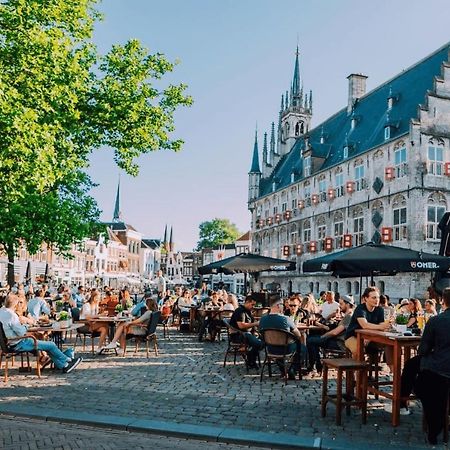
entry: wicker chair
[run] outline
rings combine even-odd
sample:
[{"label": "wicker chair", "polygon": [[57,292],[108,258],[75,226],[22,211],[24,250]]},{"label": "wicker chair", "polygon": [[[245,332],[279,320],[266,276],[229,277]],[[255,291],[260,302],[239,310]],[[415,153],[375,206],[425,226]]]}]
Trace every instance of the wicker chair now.
[{"label": "wicker chair", "polygon": [[[157,338],[156,331],[159,320],[160,322],[161,312],[159,311],[153,312],[149,321],[147,325],[143,325],[146,329],[146,334],[142,335],[127,334],[127,338],[129,337],[135,339],[135,349],[134,354],[136,354],[139,348],[139,344],[142,342],[146,342],[146,357],[149,358],[149,343],[153,342],[154,347],[155,355],[158,356],[158,351]],[[126,354],[126,344],[123,352],[123,356],[127,355]]]},{"label": "wicker chair", "polygon": [[[234,360],[234,364],[236,364],[236,360],[238,355],[242,357],[245,363],[247,372],[249,371],[247,355],[248,351],[248,345],[246,344],[244,336],[242,332],[232,327],[228,319],[224,319],[224,323],[227,325],[228,345],[225,354],[223,367],[226,367],[227,358],[230,353],[233,354]],[[241,339],[234,342],[231,337],[236,334],[241,335]]]},{"label": "wicker chair", "polygon": [[[272,376],[271,363],[275,361],[283,365],[285,384],[287,384],[288,376],[288,367],[293,363],[297,348],[297,339],[295,335],[288,331],[277,329],[266,329],[261,332],[263,340],[265,344],[265,359],[261,370],[260,381],[262,381],[265,367],[267,364],[268,368],[268,372],[270,377]],[[301,367],[299,367],[299,376],[301,380]],[[292,351],[293,344],[295,344],[295,349]]]}]

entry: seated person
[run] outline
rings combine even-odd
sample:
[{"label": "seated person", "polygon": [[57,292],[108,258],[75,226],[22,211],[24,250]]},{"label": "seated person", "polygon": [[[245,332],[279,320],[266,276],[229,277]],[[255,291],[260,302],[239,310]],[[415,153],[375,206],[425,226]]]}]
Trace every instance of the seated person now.
[{"label": "seated person", "polygon": [[290,314],[288,315],[293,321],[296,325],[301,322],[306,318],[306,312],[301,309],[300,306],[300,302],[299,298],[295,296],[296,297],[291,297],[289,301],[289,308]]},{"label": "seated person", "polygon": [[424,314],[425,318],[429,318],[434,316],[437,315],[436,304],[436,300],[434,299],[429,299],[425,301],[424,306]]},{"label": "seated person", "polygon": [[81,309],[85,301],[85,290],[83,286],[81,285],[79,286],[78,287],[77,292],[73,294],[73,299],[76,303],[76,307]]},{"label": "seated person", "polygon": [[[212,335],[211,334],[211,330],[216,328],[216,326],[220,325],[218,317],[213,314],[208,314],[204,313],[200,315],[201,319],[200,321],[198,338],[201,342],[207,329],[211,335],[208,336],[208,340],[214,340]],[[198,311],[214,310],[221,311],[221,306],[219,302],[219,297],[217,291],[211,291],[209,297],[207,301],[203,302]]]},{"label": "seated person", "polygon": [[336,327],[328,331],[324,334],[320,336],[309,336],[306,340],[308,352],[308,371],[312,371],[315,365],[318,373],[322,373],[322,364],[320,358],[320,348],[332,349],[346,351],[344,339],[346,330],[350,323],[355,303],[353,297],[346,295],[340,296],[339,304],[343,317]]},{"label": "seated person", "polygon": [[325,300],[326,300],[322,305],[320,313],[322,317],[325,321],[329,321],[335,318],[339,311],[340,310],[339,305],[334,299],[334,292],[328,291],[327,291],[325,296]]},{"label": "seated person", "polygon": [[251,333],[255,327],[258,327],[259,323],[253,319],[251,312],[257,302],[251,295],[247,295],[242,306],[240,306],[234,311],[232,316],[230,319],[230,325],[233,329],[230,329],[230,340],[235,343],[244,342],[250,347],[247,356],[247,364],[250,369],[258,368],[256,361],[259,352],[263,347],[263,342]]},{"label": "seated person", "polygon": [[[296,343],[289,344],[288,352],[296,352],[292,366],[287,370],[289,371],[288,375],[289,379],[295,379],[295,373],[298,372],[300,365],[300,359],[302,354],[306,354],[306,350],[301,343],[301,335],[297,327],[292,318],[283,314],[284,310],[284,305],[282,301],[278,299],[273,299],[271,302],[270,312],[262,316],[259,323],[259,328],[262,332],[267,329],[277,329],[290,332],[298,339]],[[270,352],[277,353],[277,349],[272,347]],[[285,367],[280,366],[280,370],[285,370]],[[280,354],[282,354],[282,349],[280,349]]]},{"label": "seated person", "polygon": [[[9,294],[6,299],[4,307],[0,308],[0,322],[2,323],[5,334],[9,344],[13,346],[16,351],[34,351],[34,340],[26,337],[27,331],[27,327],[20,323],[19,319],[14,310],[18,301],[18,297],[13,294]],[[50,356],[51,360],[58,369],[62,369],[66,374],[75,369],[82,360],[82,358],[73,359],[59,349],[53,341],[45,341],[37,340],[37,346],[38,350],[46,352]],[[67,350],[72,352],[72,349]]]},{"label": "seated person", "polygon": [[100,335],[98,347],[96,352],[99,354],[103,350],[106,340],[108,333],[108,326],[106,323],[96,322],[90,322],[89,324],[89,319],[97,318],[99,317],[98,312],[99,310],[100,294],[98,291],[93,291],[90,296],[89,300],[85,303],[83,305],[80,315],[80,320],[84,320],[88,322],[88,323],[76,331],[82,334],[91,333],[99,333]]},{"label": "seated person", "polygon": [[[392,324],[388,321],[385,321],[383,308],[379,306],[379,290],[375,287],[367,287],[362,296],[362,303],[356,307],[345,335],[345,346],[351,351],[353,358],[357,358],[357,345],[356,330],[361,329],[366,329],[384,331],[388,330]],[[389,365],[392,373],[393,355],[391,347],[386,347],[385,352],[387,364]],[[370,354],[377,353],[377,346],[369,344],[367,348]]]},{"label": "seated person", "polygon": [[[400,415],[410,414],[406,400],[414,390],[421,401],[428,428],[428,442],[436,446],[438,434],[443,430],[446,405],[449,396],[450,376],[450,335],[448,331],[450,327],[450,288],[446,288],[443,293],[443,302],[444,312],[429,319],[424,329],[422,338],[418,350],[418,355],[408,360],[404,366],[401,378],[401,392]],[[392,412],[392,405],[388,404],[385,408],[388,412]]]},{"label": "seated person", "polygon": [[147,309],[146,304],[147,298],[151,298],[152,295],[150,290],[146,290],[143,297],[141,301],[136,304],[132,309],[131,311],[131,315],[136,318],[141,316],[146,310]]},{"label": "seated person", "polygon": [[420,302],[418,299],[410,298],[408,302],[409,319],[407,325],[408,328],[416,328],[418,327],[418,323],[417,319],[418,315],[422,314],[422,307]]},{"label": "seated person", "polygon": [[104,349],[116,349],[120,345],[124,350],[126,345],[126,335],[134,335],[145,336],[146,334],[148,323],[150,320],[153,312],[158,310],[157,301],[151,297],[146,297],[146,311],[139,317],[130,322],[121,324],[117,329],[112,340]]},{"label": "seated person", "polygon": [[29,301],[27,306],[28,314],[33,318],[37,320],[42,315],[50,315],[50,307],[44,299],[45,293],[44,289],[39,289],[36,294],[36,296]]}]

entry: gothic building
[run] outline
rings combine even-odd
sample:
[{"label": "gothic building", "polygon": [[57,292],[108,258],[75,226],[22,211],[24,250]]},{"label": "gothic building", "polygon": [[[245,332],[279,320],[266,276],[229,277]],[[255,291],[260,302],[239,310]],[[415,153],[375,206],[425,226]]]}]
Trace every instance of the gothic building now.
[{"label": "gothic building", "polygon": [[[304,274],[301,266],[305,260],[371,241],[438,253],[440,236],[437,224],[450,203],[450,67],[449,58],[450,42],[439,49],[366,94],[366,75],[349,74],[348,104],[322,123],[312,127],[312,94],[305,95],[300,73],[298,48],[296,54],[293,79],[290,90],[282,97],[276,136],[274,122],[271,126],[269,146],[264,133],[261,167],[257,135],[254,143],[252,163],[249,175],[248,206],[251,213],[252,245],[255,252],[268,256],[289,258],[297,261],[297,271],[293,273],[265,273],[258,281],[262,287],[272,282],[280,283],[284,291],[315,292],[330,289],[344,293],[358,293],[360,279],[337,279],[325,274]],[[422,297],[430,281],[430,274],[400,274],[395,277],[379,277],[374,280],[381,290],[396,298],[415,296]]]}]

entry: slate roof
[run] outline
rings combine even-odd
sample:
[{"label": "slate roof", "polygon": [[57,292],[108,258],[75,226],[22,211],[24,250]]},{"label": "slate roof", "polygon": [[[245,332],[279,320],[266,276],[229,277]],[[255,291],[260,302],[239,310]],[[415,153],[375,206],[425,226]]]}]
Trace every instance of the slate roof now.
[{"label": "slate roof", "polygon": [[154,249],[160,248],[161,244],[161,240],[159,239],[158,239],[145,238],[141,240],[141,243],[149,248]]},{"label": "slate roof", "polygon": [[103,224],[107,226],[113,230],[114,231],[127,231],[125,230],[137,231],[132,225],[124,223],[125,222],[104,222]]},{"label": "slate roof", "polygon": [[[337,165],[343,161],[343,151],[345,144],[349,145],[349,153],[348,158],[352,158],[384,143],[384,130],[387,123],[395,126],[391,128],[391,136],[389,140],[395,139],[409,132],[410,120],[418,117],[418,106],[425,103],[427,91],[432,90],[434,86],[434,78],[441,76],[441,64],[449,60],[450,43],[447,43],[435,52],[363,96],[356,103],[351,113],[347,113],[347,106],[310,131],[308,135],[313,157],[324,158],[323,164],[319,167],[314,167],[314,173]],[[303,159],[301,155],[305,147],[305,136],[301,136],[296,142],[288,154],[284,155],[268,178],[261,180],[260,189],[260,197],[272,193],[272,183],[276,181],[276,190],[282,189],[291,184],[291,175],[294,171],[294,183],[303,179]],[[388,110],[388,96],[393,96],[394,100],[392,109]],[[351,131],[351,122],[353,116],[356,120],[356,127]],[[323,134],[324,144],[319,143]]]}]

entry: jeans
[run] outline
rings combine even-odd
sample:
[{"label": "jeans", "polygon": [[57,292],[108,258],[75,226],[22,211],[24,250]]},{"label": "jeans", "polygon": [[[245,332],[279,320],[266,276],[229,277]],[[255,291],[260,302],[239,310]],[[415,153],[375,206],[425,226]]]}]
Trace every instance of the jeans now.
[{"label": "jeans", "polygon": [[315,364],[317,370],[320,371],[322,370],[322,365],[320,357],[320,348],[325,348],[335,350],[341,350],[336,339],[319,336],[309,336],[307,339],[308,363],[308,368],[313,368]]},{"label": "jeans", "polygon": [[[54,342],[50,341],[45,341],[37,340],[37,346],[38,350],[44,351],[48,353],[51,359],[55,365],[58,369],[62,369],[68,362],[70,358],[60,350],[58,348]],[[23,339],[13,348],[18,351],[34,351],[34,341],[31,339]]]},{"label": "jeans", "polygon": [[257,363],[256,362],[258,356],[261,349],[263,349],[264,345],[262,341],[249,332],[245,332],[244,335],[246,342],[250,348],[249,349],[247,356],[248,361],[249,365],[253,365]]}]

